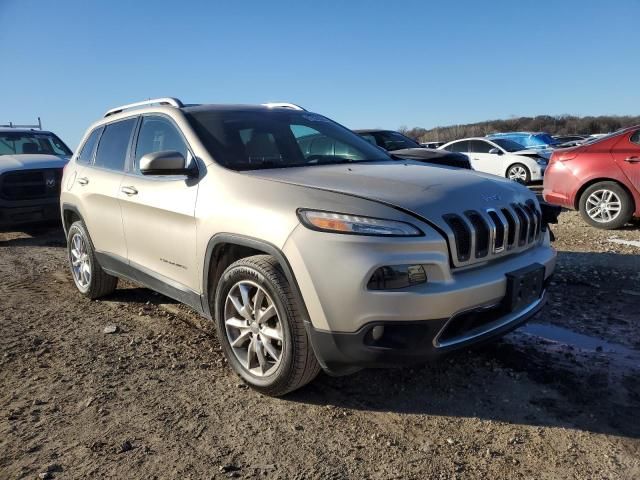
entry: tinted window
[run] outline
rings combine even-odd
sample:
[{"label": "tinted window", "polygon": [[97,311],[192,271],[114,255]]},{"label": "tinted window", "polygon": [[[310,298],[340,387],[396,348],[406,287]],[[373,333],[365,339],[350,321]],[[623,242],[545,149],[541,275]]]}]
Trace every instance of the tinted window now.
[{"label": "tinted window", "polygon": [[451,152],[462,152],[466,153],[470,151],[469,148],[469,141],[459,141],[461,142],[456,142],[446,147],[446,151],[447,150]]},{"label": "tinted window", "polygon": [[637,144],[640,144],[640,130],[638,130],[631,136],[630,141]]},{"label": "tinted window", "polygon": [[322,116],[308,112],[302,112],[278,110],[268,111],[249,111],[196,109],[189,112],[187,116],[196,132],[216,161],[225,166],[237,170],[246,170],[264,168],[278,168],[310,166],[333,163],[341,163],[355,161],[368,161],[391,160],[386,154],[344,127]]},{"label": "tinted window", "polygon": [[138,137],[136,149],[135,161],[136,169],[138,169],[139,161],[145,154],[162,151],[176,151],[180,153],[187,159],[188,157],[188,148],[181,134],[172,122],[166,118],[151,116],[149,117],[144,117],[142,123]]},{"label": "tinted window", "polygon": [[359,136],[365,140],[373,145],[377,145],[375,137],[372,134],[368,133],[360,133]]},{"label": "tinted window", "polygon": [[389,151],[411,148],[420,148],[419,144],[410,138],[403,135],[398,132],[390,131],[385,131],[381,132],[378,132],[374,134],[382,147]]},{"label": "tinted window", "polygon": [[137,119],[128,119],[122,121],[110,124],[105,127],[98,146],[95,158],[94,165],[112,170],[123,171],[124,169],[128,147],[132,132]]},{"label": "tinted window", "polygon": [[493,142],[497,144],[501,147],[508,152],[513,152],[526,149],[524,146],[511,140],[505,139],[492,139]]},{"label": "tinted window", "polygon": [[490,150],[495,147],[487,142],[482,141],[478,140],[473,140],[475,141],[470,141],[470,151],[474,153],[489,153],[489,149]]},{"label": "tinted window", "polygon": [[56,155],[61,156],[71,156],[71,152],[68,148],[58,137],[51,133],[34,131],[22,132],[5,131],[0,133],[0,155],[42,154]]},{"label": "tinted window", "polygon": [[100,132],[103,129],[99,128],[94,130],[93,130],[82,147],[80,153],[77,158],[77,162],[85,164],[91,163]]}]

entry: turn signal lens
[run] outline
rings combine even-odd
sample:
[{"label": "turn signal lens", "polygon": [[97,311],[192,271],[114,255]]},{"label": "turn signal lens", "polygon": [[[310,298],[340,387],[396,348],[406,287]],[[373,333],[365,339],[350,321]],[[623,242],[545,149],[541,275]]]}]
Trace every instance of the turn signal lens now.
[{"label": "turn signal lens", "polygon": [[329,232],[361,235],[384,236],[422,236],[423,234],[417,227],[405,222],[329,212],[299,209],[298,214],[301,222],[310,229]]}]

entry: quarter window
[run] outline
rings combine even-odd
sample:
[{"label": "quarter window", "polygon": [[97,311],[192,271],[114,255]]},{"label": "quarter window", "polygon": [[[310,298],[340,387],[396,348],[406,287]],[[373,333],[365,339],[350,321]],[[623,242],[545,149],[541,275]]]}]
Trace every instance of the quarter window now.
[{"label": "quarter window", "polygon": [[640,130],[637,130],[630,138],[631,143],[640,144]]},{"label": "quarter window", "polygon": [[138,169],[139,161],[145,154],[163,151],[176,151],[180,153],[187,159],[188,157],[188,148],[181,134],[170,120],[160,117],[144,117],[142,123],[138,137],[136,149],[135,162],[136,170]]},{"label": "quarter window", "polygon": [[101,128],[93,130],[85,142],[77,158],[77,163],[87,164],[91,163],[95,149],[101,130]]},{"label": "quarter window", "polygon": [[132,118],[107,125],[100,139],[95,158],[94,165],[100,167],[112,170],[123,171],[125,165],[128,148],[132,133],[136,122],[136,118]]}]

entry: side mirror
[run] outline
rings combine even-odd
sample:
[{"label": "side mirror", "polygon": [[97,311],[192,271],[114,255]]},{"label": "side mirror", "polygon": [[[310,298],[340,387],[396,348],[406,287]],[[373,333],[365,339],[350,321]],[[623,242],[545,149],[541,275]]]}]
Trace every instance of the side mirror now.
[{"label": "side mirror", "polygon": [[502,155],[503,153],[500,149],[496,148],[491,148],[488,153],[491,154]]},{"label": "side mirror", "polygon": [[192,170],[186,167],[186,159],[180,152],[174,151],[160,151],[146,154],[141,158],[139,166],[140,172],[144,175],[188,175],[192,173]]}]

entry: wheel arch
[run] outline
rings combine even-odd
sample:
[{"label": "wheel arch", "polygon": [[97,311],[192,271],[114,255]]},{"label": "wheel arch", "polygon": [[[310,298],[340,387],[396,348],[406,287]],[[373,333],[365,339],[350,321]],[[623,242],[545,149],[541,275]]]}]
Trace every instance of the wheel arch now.
[{"label": "wheel arch", "polygon": [[76,206],[65,202],[62,206],[62,216],[63,228],[66,236],[70,227],[75,221],[80,220],[84,222],[84,218],[83,217]]},{"label": "wheel arch", "polygon": [[226,268],[232,263],[240,259],[255,255],[265,254],[273,256],[277,261],[291,287],[295,291],[299,307],[299,311],[303,313],[305,325],[309,324],[309,315],[303,300],[300,289],[292,269],[284,253],[276,246],[263,240],[242,235],[227,233],[220,233],[213,236],[208,242],[204,258],[202,285],[203,285],[202,304],[204,312],[210,318],[214,318],[210,307],[212,297],[215,293],[219,279]]},{"label": "wheel arch", "polygon": [[573,200],[574,210],[579,211],[580,204],[580,200],[585,190],[595,184],[603,182],[611,182],[615,183],[625,190],[629,196],[633,205],[633,211],[635,211],[636,207],[635,199],[633,194],[625,184],[616,179],[608,177],[600,177],[591,179],[583,184],[576,192],[575,196]]},{"label": "wheel arch", "polygon": [[506,178],[509,171],[513,166],[517,165],[521,165],[525,168],[526,168],[529,173],[529,177],[533,176],[532,175],[532,171],[530,166],[525,162],[520,159],[514,159],[508,163],[504,171],[504,175]]}]

